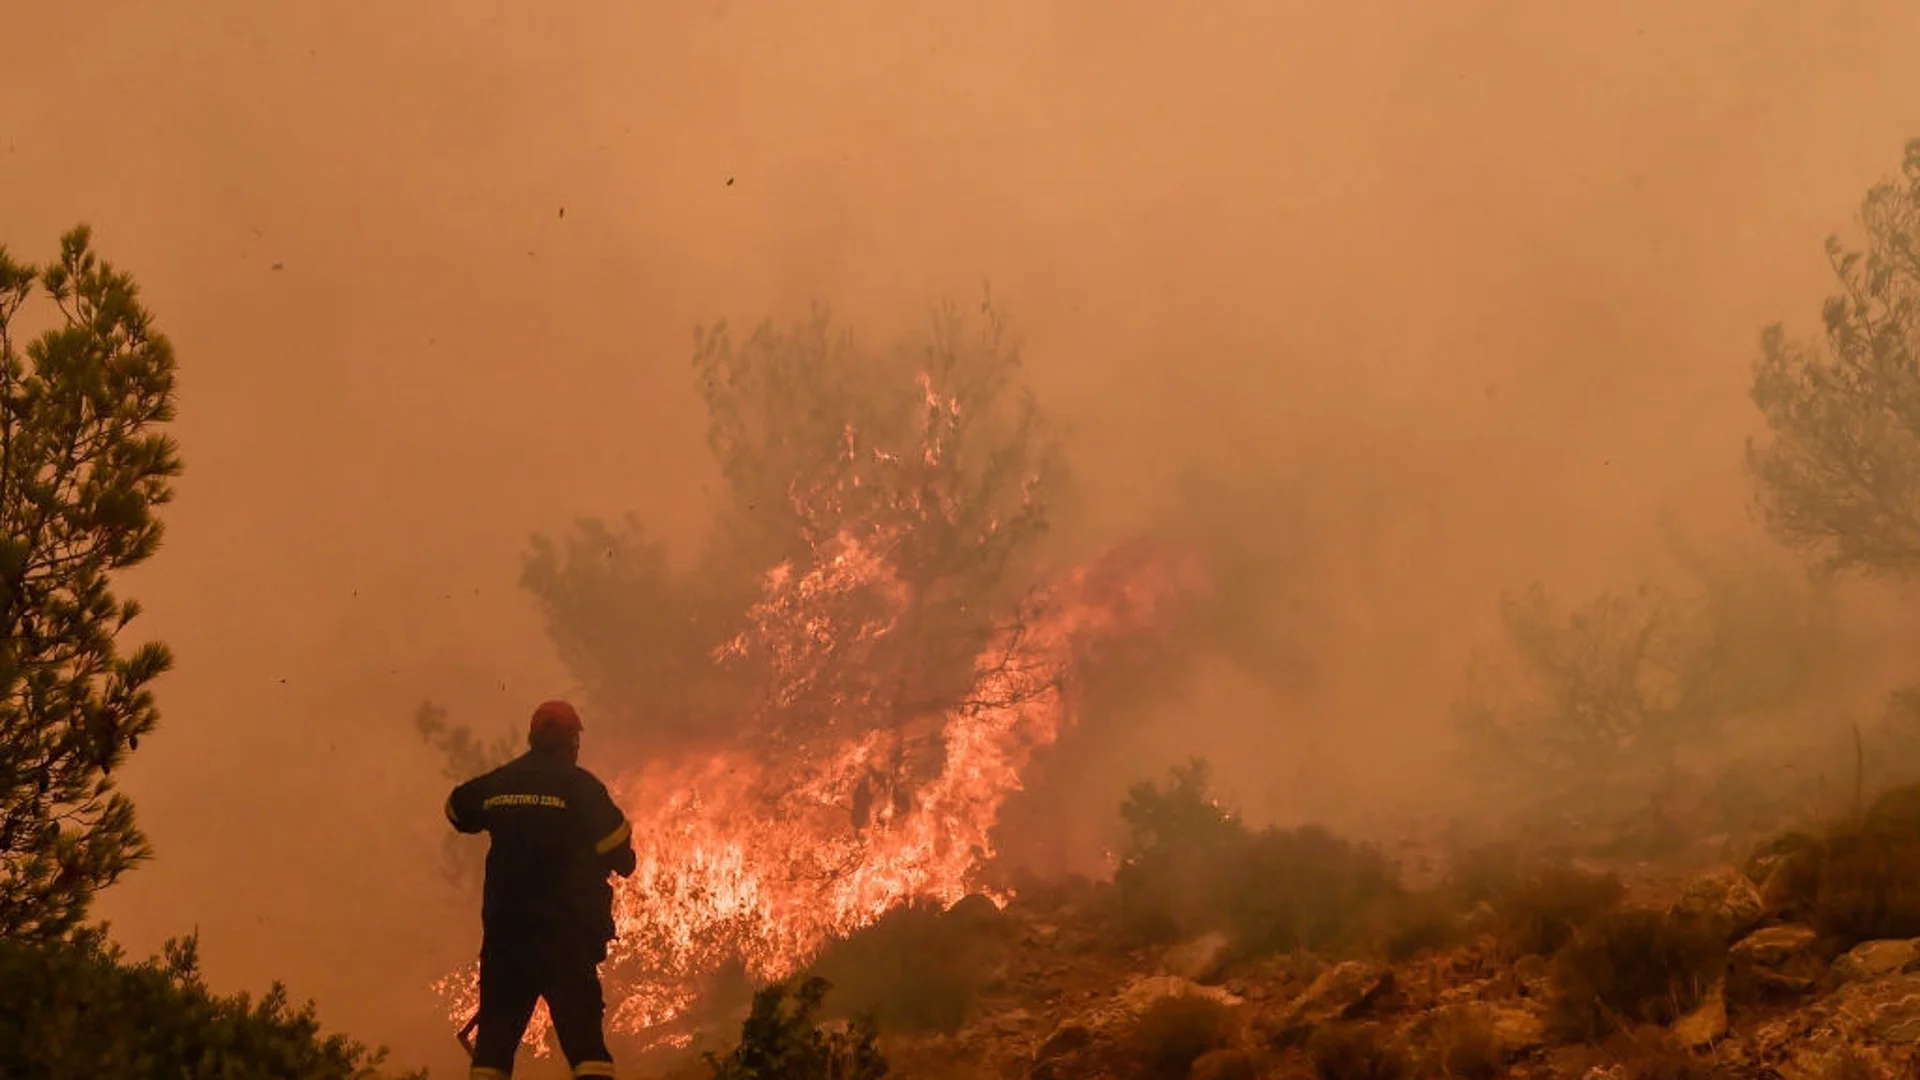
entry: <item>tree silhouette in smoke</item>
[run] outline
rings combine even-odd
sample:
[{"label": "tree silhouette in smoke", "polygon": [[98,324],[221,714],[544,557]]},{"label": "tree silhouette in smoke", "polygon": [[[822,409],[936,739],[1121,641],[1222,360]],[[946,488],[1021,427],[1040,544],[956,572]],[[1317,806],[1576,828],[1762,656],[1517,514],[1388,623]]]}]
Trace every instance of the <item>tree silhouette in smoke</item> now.
[{"label": "tree silhouette in smoke", "polygon": [[1883,575],[1910,576],[1920,569],[1920,138],[1906,145],[1901,178],[1873,186],[1862,204],[1866,249],[1847,251],[1836,237],[1827,242],[1828,255],[1842,290],[1823,307],[1827,349],[1792,341],[1778,324],[1766,330],[1751,392],[1773,438],[1749,444],[1748,457],[1768,528],[1783,543],[1816,555],[1828,569],[1856,569]]},{"label": "tree silhouette in smoke", "polygon": [[[59,261],[42,269],[15,262],[0,248],[0,541],[0,937],[26,939],[62,936],[82,922],[94,893],[149,853],[129,800],[114,790],[114,772],[158,720],[150,686],[172,663],[167,648],[152,642],[122,656],[117,636],[141,610],[137,602],[115,597],[111,575],[143,562],[157,550],[163,530],[155,509],[169,501],[180,464],[173,441],[159,429],[174,417],[174,357],[167,338],[155,332],[132,279],[95,256],[84,225],[63,236]],[[55,308],[54,326],[21,345],[13,328],[37,285]]]}]

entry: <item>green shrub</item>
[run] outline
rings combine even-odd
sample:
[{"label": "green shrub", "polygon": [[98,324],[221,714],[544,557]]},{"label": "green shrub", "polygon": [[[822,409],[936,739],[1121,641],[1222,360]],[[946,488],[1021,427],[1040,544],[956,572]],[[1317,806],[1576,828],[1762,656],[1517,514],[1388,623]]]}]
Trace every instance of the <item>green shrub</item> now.
[{"label": "green shrub", "polygon": [[836,1016],[869,1015],[884,1029],[908,1032],[955,1032],[966,1022],[973,997],[987,977],[998,942],[999,919],[990,902],[981,900],[989,910],[982,913],[972,901],[946,912],[936,903],[921,903],[899,908],[852,936],[830,943],[811,970],[834,986],[824,1005]]},{"label": "green shrub", "polygon": [[1382,921],[1387,908],[1401,899],[1402,891],[1392,867],[1377,850],[1340,839],[1316,825],[1291,830],[1267,829],[1250,838],[1227,872],[1227,923],[1238,952],[1261,956],[1298,949],[1325,950],[1360,945],[1368,929]]},{"label": "green shrub", "polygon": [[744,1021],[741,1041],[727,1056],[706,1055],[713,1080],[878,1080],[888,1074],[888,1064],[877,1047],[875,1027],[869,1018],[857,1019],[844,1030],[828,1030],[815,1019],[831,985],[817,976],[770,985],[756,994],[748,1018]]},{"label": "green shrub", "polygon": [[294,1009],[279,984],[255,1002],[246,995],[218,996],[206,988],[198,972],[196,937],[167,942],[164,957],[129,965],[101,931],[87,930],[70,940],[34,943],[0,939],[0,1077],[137,1077],[274,1078],[278,1080],[371,1080],[385,1056],[339,1035],[322,1037],[311,1003]]},{"label": "green shrub", "polygon": [[1319,1080],[1408,1080],[1415,1075],[1413,1062],[1405,1050],[1389,1040],[1385,1029],[1378,1024],[1328,1024],[1316,1029],[1307,1044],[1307,1055]]},{"label": "green shrub", "polygon": [[1207,764],[1198,759],[1173,770],[1165,788],[1147,781],[1134,785],[1120,810],[1128,828],[1128,840],[1114,878],[1122,926],[1130,937],[1145,942],[1171,941],[1221,927],[1228,889],[1227,872],[1247,846],[1250,835],[1238,818],[1214,799]]},{"label": "green shrub", "polygon": [[1232,1039],[1234,1019],[1230,1008],[1215,1000],[1195,995],[1175,995],[1162,998],[1150,1005],[1136,1021],[1128,1037],[1129,1055],[1141,1080],[1185,1080],[1196,1061],[1211,1052],[1225,1047]]},{"label": "green shrub", "polygon": [[1377,850],[1340,839],[1319,826],[1251,831],[1213,796],[1204,761],[1176,769],[1165,787],[1145,783],[1135,786],[1122,809],[1130,834],[1115,880],[1121,923],[1132,940],[1149,943],[1174,941],[1217,929],[1227,933],[1236,956],[1256,956],[1297,949],[1336,949],[1361,944],[1405,895],[1391,866]]},{"label": "green shrub", "polygon": [[1552,971],[1556,993],[1551,1019],[1556,1032],[1567,1038],[1591,1039],[1611,1033],[1625,1024],[1667,1024],[1694,1008],[1725,968],[1726,950],[1723,936],[1708,921],[1625,907],[1606,913],[1578,932],[1558,954]]}]

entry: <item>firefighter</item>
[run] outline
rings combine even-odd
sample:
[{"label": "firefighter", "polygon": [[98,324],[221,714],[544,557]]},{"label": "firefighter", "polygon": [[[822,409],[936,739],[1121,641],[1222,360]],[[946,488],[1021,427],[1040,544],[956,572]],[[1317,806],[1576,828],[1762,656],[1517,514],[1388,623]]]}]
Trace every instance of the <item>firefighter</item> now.
[{"label": "firefighter", "polygon": [[478,1018],[472,1058],[474,1080],[504,1080],[512,1075],[515,1055],[538,999],[544,998],[573,1077],[612,1077],[614,1066],[603,1035],[604,999],[598,971],[614,933],[610,875],[631,876],[636,866],[630,825],[599,780],[577,764],[582,724],[574,707],[560,700],[539,704],[530,721],[527,754],[455,788],[446,802],[446,816],[459,833],[490,833],[484,886]]}]

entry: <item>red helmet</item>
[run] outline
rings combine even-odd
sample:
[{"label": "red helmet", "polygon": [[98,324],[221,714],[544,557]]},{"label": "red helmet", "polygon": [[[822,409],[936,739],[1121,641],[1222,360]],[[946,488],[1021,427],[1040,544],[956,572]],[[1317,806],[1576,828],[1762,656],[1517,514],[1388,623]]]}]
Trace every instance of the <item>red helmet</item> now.
[{"label": "red helmet", "polygon": [[551,700],[542,703],[533,711],[528,737],[535,740],[557,736],[576,737],[584,729],[576,709],[566,701]]}]

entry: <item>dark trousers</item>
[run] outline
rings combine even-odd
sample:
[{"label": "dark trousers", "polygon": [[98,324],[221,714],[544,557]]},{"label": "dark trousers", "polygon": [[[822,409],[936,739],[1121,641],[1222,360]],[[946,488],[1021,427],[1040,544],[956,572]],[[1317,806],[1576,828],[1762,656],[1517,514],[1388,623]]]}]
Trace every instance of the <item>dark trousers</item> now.
[{"label": "dark trousers", "polygon": [[603,1032],[604,1003],[598,969],[606,954],[604,943],[590,946],[489,934],[482,945],[479,982],[480,1001],[472,1064],[476,1075],[511,1077],[515,1056],[537,1001],[544,998],[563,1052],[576,1077],[611,1077],[614,1070]]}]

